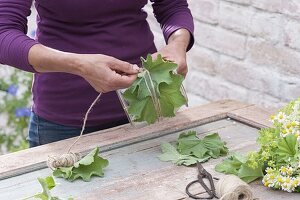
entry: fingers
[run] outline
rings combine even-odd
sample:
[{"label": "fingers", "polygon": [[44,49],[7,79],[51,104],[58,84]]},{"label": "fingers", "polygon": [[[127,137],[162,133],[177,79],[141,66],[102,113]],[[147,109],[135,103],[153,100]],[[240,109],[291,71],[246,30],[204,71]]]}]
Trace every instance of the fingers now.
[{"label": "fingers", "polygon": [[132,83],[136,80],[137,76],[138,75],[121,75],[117,73],[113,73],[112,82],[111,84],[115,87],[116,87],[116,89],[122,88],[126,88],[132,85]]},{"label": "fingers", "polygon": [[139,73],[140,68],[136,65],[135,64],[133,65],[129,63],[116,59],[112,59],[114,60],[110,63],[109,68],[110,66],[110,70],[111,69],[118,72],[122,72],[119,74],[135,74]]},{"label": "fingers", "polygon": [[159,53],[160,52],[157,52],[151,55],[152,57],[152,59],[156,60]]},{"label": "fingers", "polygon": [[177,73],[185,77],[186,77],[187,73],[188,73],[188,69],[186,68],[177,68]]}]

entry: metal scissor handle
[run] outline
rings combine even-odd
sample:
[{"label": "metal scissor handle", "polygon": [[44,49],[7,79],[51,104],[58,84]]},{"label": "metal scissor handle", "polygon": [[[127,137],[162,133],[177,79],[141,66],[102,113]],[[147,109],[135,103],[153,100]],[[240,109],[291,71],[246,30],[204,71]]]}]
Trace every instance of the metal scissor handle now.
[{"label": "metal scissor handle", "polygon": [[[211,174],[204,169],[202,165],[198,162],[197,161],[198,173],[198,179],[189,183],[186,187],[186,192],[188,195],[190,197],[194,199],[209,199],[218,198],[215,191],[215,187],[214,184],[213,179],[217,179],[218,180],[217,178],[213,178]],[[198,183],[204,188],[206,192],[209,196],[207,197],[202,197],[195,195],[191,193],[190,194],[189,188],[193,185],[195,184]],[[205,178],[209,180],[210,188],[207,186],[203,179]]]}]

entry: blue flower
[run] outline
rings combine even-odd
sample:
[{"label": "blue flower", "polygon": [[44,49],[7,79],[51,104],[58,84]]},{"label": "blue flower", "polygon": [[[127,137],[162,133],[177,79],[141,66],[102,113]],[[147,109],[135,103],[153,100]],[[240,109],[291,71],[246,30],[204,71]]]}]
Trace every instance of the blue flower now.
[{"label": "blue flower", "polygon": [[32,30],[29,35],[31,38],[35,38],[36,36],[36,30]]},{"label": "blue flower", "polygon": [[16,96],[17,90],[18,92],[18,86],[17,86],[13,84],[9,86],[6,91],[8,92],[6,93],[12,94],[10,95]]},{"label": "blue flower", "polygon": [[16,117],[20,118],[21,117],[29,117],[31,113],[31,110],[28,108],[24,107],[22,108],[17,108],[15,111],[15,113]]}]

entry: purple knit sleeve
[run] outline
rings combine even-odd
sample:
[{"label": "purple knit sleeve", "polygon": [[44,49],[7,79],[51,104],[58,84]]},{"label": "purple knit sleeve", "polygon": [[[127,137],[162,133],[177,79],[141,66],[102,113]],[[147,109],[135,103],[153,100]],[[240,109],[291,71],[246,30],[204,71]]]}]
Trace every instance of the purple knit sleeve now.
[{"label": "purple knit sleeve", "polygon": [[188,5],[187,0],[151,0],[154,12],[154,14],[157,20],[160,24],[163,32],[166,43],[173,32],[181,28],[184,28],[188,30],[191,34],[191,39],[189,44],[187,50],[190,50],[194,43],[194,25],[192,15],[188,7]]},{"label": "purple knit sleeve", "polygon": [[0,0],[0,63],[5,64],[30,72],[36,72],[33,67],[29,64],[28,57],[28,53],[30,48],[34,45],[38,43],[34,40],[26,36],[27,30],[27,16],[29,16],[31,12],[30,9],[32,4],[32,0]]}]

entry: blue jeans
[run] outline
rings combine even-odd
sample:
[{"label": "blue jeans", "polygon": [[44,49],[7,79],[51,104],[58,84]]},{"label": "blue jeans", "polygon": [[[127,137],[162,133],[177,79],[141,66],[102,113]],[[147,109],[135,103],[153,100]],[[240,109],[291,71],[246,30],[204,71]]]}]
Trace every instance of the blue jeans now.
[{"label": "blue jeans", "polygon": [[[54,123],[40,117],[34,113],[32,111],[30,118],[28,139],[30,148],[49,143],[73,137],[79,136],[81,131],[81,128],[69,126],[66,126]],[[123,119],[125,120],[118,121],[100,126],[94,127],[86,127],[84,133],[85,134],[105,129],[128,123],[128,119]]]}]

